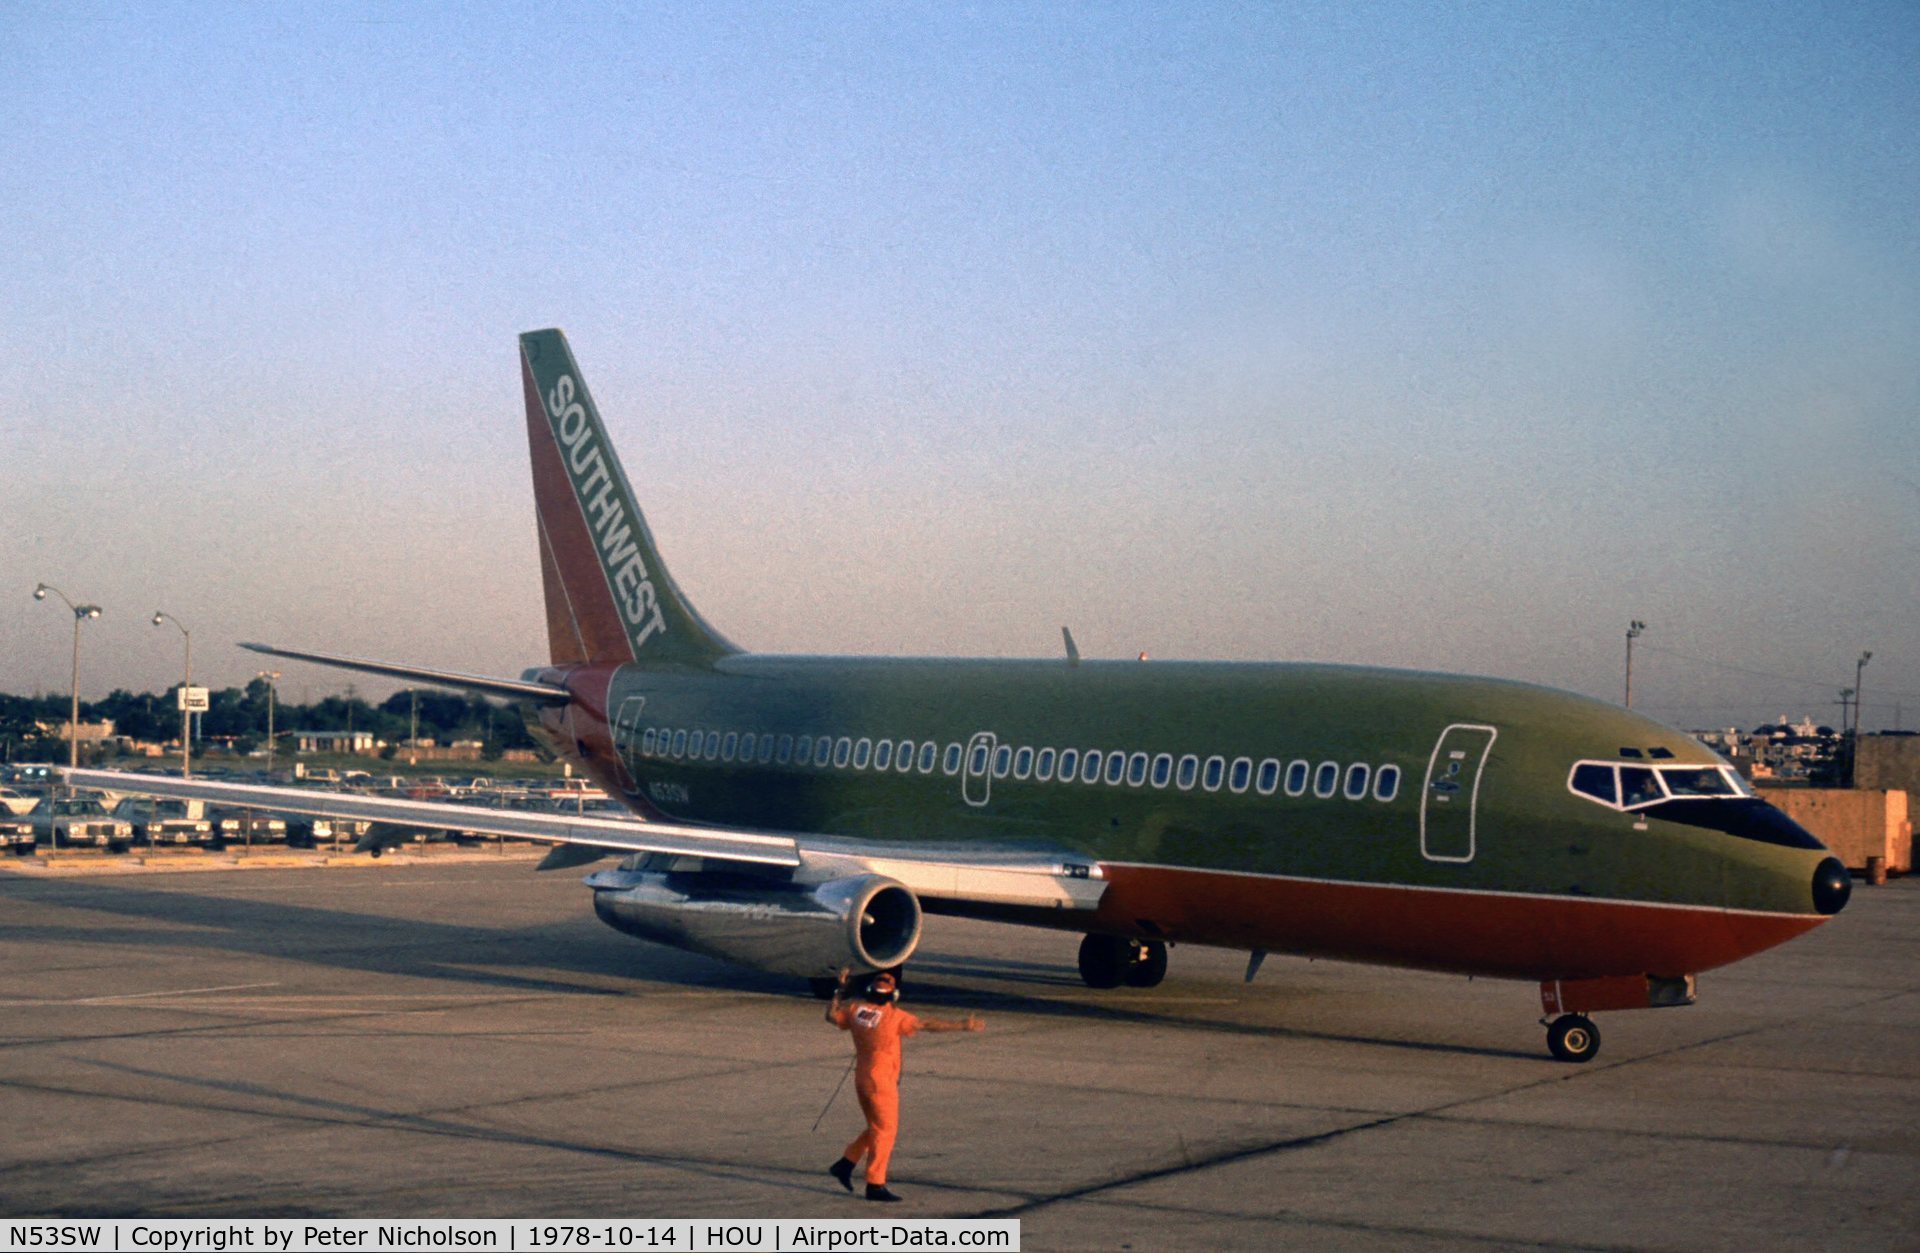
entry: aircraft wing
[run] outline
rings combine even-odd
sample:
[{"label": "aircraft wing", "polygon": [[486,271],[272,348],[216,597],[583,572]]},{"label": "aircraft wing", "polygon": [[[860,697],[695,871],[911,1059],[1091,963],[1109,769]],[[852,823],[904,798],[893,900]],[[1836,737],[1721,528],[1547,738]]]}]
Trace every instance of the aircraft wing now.
[{"label": "aircraft wing", "polygon": [[610,851],[672,854],[789,867],[802,864],[796,842],[791,835],[676,823],[532,812],[274,786],[247,785],[163,775],[93,770],[60,770],[64,780],[73,786],[250,807],[273,812],[354,819],[413,828],[450,829],[550,843],[590,846]]},{"label": "aircraft wing", "polygon": [[946,903],[965,913],[970,906],[1076,911],[1094,911],[1106,884],[1098,865],[1069,852],[968,845],[900,844],[646,820],[541,813],[288,787],[241,784],[168,775],[78,769],[58,772],[73,786],[257,808],[271,812],[353,819],[410,828],[449,829],[573,847],[552,853],[544,869],[583,865],[606,853],[643,853],[794,868],[805,881],[823,881],[860,873],[887,875],[926,900]]}]

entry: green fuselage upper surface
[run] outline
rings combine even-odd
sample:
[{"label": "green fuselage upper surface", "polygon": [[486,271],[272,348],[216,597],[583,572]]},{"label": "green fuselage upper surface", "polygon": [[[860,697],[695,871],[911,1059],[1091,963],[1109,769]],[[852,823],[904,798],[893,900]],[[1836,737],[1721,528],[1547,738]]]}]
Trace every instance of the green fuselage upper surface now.
[{"label": "green fuselage upper surface", "polygon": [[[1574,762],[1588,760],[1717,765],[1720,759],[1691,738],[1612,705],[1549,689],[1497,680],[1314,664],[911,660],[738,655],[705,667],[611,667],[545,671],[575,690],[571,712],[545,714],[546,728],[643,809],[684,820],[907,843],[1039,846],[1070,850],[1096,863],[1162,866],[1346,882],[1806,913],[1812,853],[1601,806],[1567,786]],[[1067,751],[1077,760],[1072,781],[1058,778]],[[1094,779],[1083,769],[1090,750],[1102,756]],[[801,739],[827,752],[799,759]]]}]

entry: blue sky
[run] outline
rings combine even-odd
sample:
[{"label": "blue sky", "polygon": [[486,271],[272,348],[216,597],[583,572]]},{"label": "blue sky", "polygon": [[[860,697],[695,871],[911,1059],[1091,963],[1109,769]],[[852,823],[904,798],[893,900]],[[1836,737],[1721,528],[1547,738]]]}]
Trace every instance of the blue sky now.
[{"label": "blue sky", "polygon": [[[164,686],[179,674],[180,637],[147,622],[160,607],[193,627],[199,676],[223,686],[259,670],[240,638],[506,674],[542,659],[544,645],[514,334],[565,326],[678,582],[728,635],[755,650],[1050,655],[1066,622],[1090,655],[1331,660],[1506,675],[1617,698],[1626,621],[1651,622],[1636,661],[1636,705],[1686,726],[1825,716],[1867,647],[1869,724],[1920,723],[1920,239],[1920,15],[1911,5],[511,6],[24,5],[0,13],[0,207],[9,281],[0,287],[0,525],[0,690],[66,690],[70,621],[29,594],[40,579],[107,610],[85,629],[82,693]],[[348,676],[288,667],[291,697],[338,691]]]}]

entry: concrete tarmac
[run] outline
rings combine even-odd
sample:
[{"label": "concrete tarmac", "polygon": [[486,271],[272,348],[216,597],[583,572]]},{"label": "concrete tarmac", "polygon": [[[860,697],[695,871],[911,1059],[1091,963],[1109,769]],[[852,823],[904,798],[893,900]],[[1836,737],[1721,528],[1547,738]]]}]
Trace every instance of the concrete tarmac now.
[{"label": "concrete tarmac", "polygon": [[823,1171],[861,1124],[849,1090],[811,1133],[851,1051],[794,983],[633,941],[596,922],[578,871],[535,875],[525,854],[412,863],[72,875],[0,866],[0,1208],[6,1216],[661,1217],[1019,1217],[1027,1249],[1357,1248],[1915,1249],[1920,1230],[1920,879],[1856,890],[1849,910],[1805,939],[1703,978],[1698,1006],[1600,1016],[1602,1055],[1583,1067],[1547,1057],[1534,987],[1271,957],[1253,986],[1241,983],[1245,955],[1180,947],[1160,989],[1092,992],[1074,974],[1075,936],[930,918],[906,1004],[927,1014],[984,1014],[987,1032],[910,1040],[893,1184],[909,1201],[885,1211],[842,1193]]}]

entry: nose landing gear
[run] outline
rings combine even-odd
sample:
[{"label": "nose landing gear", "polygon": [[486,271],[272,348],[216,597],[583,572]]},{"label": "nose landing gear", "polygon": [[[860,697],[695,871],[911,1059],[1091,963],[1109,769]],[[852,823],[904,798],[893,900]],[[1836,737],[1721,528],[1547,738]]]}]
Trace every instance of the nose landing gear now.
[{"label": "nose landing gear", "polygon": [[1125,984],[1132,987],[1151,988],[1161,983],[1166,973],[1168,961],[1166,943],[1159,941],[1140,941],[1122,937],[1092,934],[1084,938],[1079,948],[1078,965],[1082,979],[1090,988],[1109,989]]},{"label": "nose landing gear", "polygon": [[1548,1024],[1547,1040],[1550,1051],[1558,1060],[1575,1063],[1584,1063],[1596,1056],[1600,1045],[1600,1035],[1593,1021],[1583,1014],[1569,1013],[1554,1019]]}]

